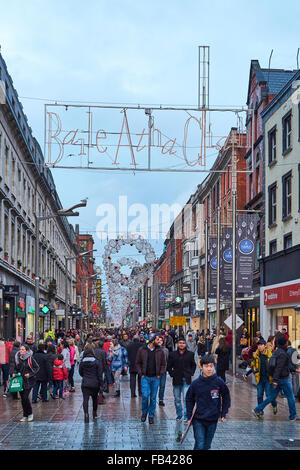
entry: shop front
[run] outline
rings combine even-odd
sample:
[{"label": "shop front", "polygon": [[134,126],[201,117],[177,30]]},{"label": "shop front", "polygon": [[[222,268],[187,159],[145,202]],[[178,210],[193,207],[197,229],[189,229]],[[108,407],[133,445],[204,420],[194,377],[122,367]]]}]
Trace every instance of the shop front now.
[{"label": "shop front", "polygon": [[276,330],[286,329],[292,344],[296,349],[300,343],[300,280],[289,282],[261,288],[261,298],[262,328],[263,336],[267,339],[268,335],[273,335]]}]

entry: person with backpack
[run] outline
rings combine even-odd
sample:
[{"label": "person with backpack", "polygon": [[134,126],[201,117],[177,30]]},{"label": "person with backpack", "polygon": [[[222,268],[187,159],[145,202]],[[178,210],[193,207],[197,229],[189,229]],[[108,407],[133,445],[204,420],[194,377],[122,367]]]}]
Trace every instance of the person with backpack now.
[{"label": "person with backpack", "polygon": [[[263,401],[264,393],[265,393],[267,398],[271,394],[271,389],[272,377],[268,373],[268,365],[270,360],[272,356],[272,352],[266,345],[265,340],[261,339],[257,342],[258,350],[254,353],[252,362],[251,363],[251,367],[244,377],[248,377],[252,372],[255,374],[255,378],[257,386],[257,402],[259,406]],[[271,403],[273,410],[274,415],[277,415],[278,409],[276,398]],[[262,419],[264,414],[262,410],[260,415],[260,419]]]},{"label": "person with backpack", "polygon": [[277,348],[274,352],[269,360],[268,375],[272,376],[272,383],[269,394],[265,400],[252,410],[254,415],[259,419],[261,419],[263,415],[263,411],[265,407],[276,399],[280,391],[282,391],[288,402],[289,412],[289,420],[292,421],[300,420],[300,417],[297,415],[294,396],[291,383],[289,379],[289,375],[291,370],[291,363],[289,355],[287,354],[288,340],[283,334],[276,334],[276,342]]}]

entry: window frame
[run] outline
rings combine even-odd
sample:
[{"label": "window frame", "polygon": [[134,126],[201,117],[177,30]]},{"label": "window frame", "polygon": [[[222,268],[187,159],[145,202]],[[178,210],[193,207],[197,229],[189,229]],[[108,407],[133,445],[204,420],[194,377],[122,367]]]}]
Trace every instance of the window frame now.
[{"label": "window frame", "polygon": [[[270,240],[269,243],[269,256],[270,256],[277,253],[277,239],[272,239],[274,240]],[[271,248],[272,244],[274,246],[275,244],[276,249],[274,253],[273,254]]]},{"label": "window frame", "polygon": [[[292,170],[289,171],[289,172],[282,176],[282,220],[284,221],[290,219],[292,216]],[[290,200],[290,212],[287,212],[287,203],[286,205],[287,200],[286,187],[286,183],[289,178],[291,183],[289,198]]]},{"label": "window frame", "polygon": [[[283,236],[283,246],[284,250],[286,250],[292,247],[293,245],[292,231],[288,233]],[[286,247],[286,242],[290,237],[291,239],[291,245],[290,247]]]},{"label": "window frame", "polygon": [[[268,165],[270,166],[277,162],[277,125],[274,125],[268,132]],[[274,136],[275,145],[272,145],[272,137]],[[275,156],[276,157],[272,158],[274,153],[275,153]],[[275,152],[274,151],[275,148]]]},{"label": "window frame", "polygon": [[[283,116],[282,121],[282,154],[284,155],[288,153],[292,148],[292,111],[291,109]],[[289,134],[290,138],[290,142],[288,147],[285,146],[287,138],[286,128],[286,124],[289,120],[290,122],[290,130]]]},{"label": "window frame", "polygon": [[[277,182],[274,182],[274,183],[268,186],[268,226],[271,227],[275,226],[277,223]],[[275,191],[275,206],[273,201],[272,200],[272,194],[274,194],[274,189]],[[274,207],[275,207],[275,214],[274,213]],[[272,216],[276,215],[275,216],[275,217]]]}]

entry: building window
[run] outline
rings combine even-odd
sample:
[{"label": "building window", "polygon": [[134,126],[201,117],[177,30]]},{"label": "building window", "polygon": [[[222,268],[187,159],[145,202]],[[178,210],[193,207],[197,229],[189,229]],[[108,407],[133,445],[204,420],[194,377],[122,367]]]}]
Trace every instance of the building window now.
[{"label": "building window", "polygon": [[285,153],[289,150],[291,149],[291,143],[292,145],[291,138],[292,132],[291,123],[291,119],[292,115],[290,110],[282,119],[282,134],[283,146],[282,150],[284,154]]},{"label": "building window", "polygon": [[276,126],[274,126],[268,133],[268,161],[269,165],[270,165],[276,161]]},{"label": "building window", "polygon": [[268,187],[268,202],[269,216],[268,220],[269,226],[276,224],[276,202],[277,204],[276,197],[276,182],[274,183]]},{"label": "building window", "polygon": [[259,150],[256,154],[256,164],[255,162],[256,168],[256,193],[257,195],[260,191],[260,153]]},{"label": "building window", "polygon": [[192,276],[192,295],[194,296],[198,295],[199,291],[199,285],[198,272],[194,272]]},{"label": "building window", "polygon": [[290,217],[291,217],[292,209],[292,172],[290,171],[282,177],[282,219],[284,220]]},{"label": "building window", "polygon": [[292,247],[292,233],[287,233],[289,234],[284,235],[284,249],[287,249]]},{"label": "building window", "polygon": [[269,255],[272,255],[276,253],[277,251],[277,240],[272,240],[271,242],[270,240],[269,247]]}]

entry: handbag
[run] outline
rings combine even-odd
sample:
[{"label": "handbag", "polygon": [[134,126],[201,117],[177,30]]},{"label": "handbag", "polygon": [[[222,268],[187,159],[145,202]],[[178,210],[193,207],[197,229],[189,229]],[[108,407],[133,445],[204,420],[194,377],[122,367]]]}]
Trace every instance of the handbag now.
[{"label": "handbag", "polygon": [[9,392],[19,392],[23,391],[23,377],[20,375],[16,375],[18,376],[12,377],[10,379],[9,388]]}]

